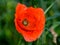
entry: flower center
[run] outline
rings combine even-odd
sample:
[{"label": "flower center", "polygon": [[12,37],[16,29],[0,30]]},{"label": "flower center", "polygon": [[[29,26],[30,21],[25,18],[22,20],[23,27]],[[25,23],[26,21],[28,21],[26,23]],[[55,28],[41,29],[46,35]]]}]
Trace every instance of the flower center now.
[{"label": "flower center", "polygon": [[28,25],[28,23],[27,19],[24,19],[22,22],[23,25],[26,26]]}]

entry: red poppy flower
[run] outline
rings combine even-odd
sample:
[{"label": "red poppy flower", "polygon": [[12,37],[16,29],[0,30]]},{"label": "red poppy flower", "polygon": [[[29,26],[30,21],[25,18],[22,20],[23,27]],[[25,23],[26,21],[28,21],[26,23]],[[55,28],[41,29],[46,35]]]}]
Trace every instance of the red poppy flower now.
[{"label": "red poppy flower", "polygon": [[27,42],[31,42],[37,40],[41,35],[44,29],[45,21],[44,11],[40,8],[26,7],[25,5],[18,3],[16,8],[15,19],[15,25],[17,30],[24,38]]}]

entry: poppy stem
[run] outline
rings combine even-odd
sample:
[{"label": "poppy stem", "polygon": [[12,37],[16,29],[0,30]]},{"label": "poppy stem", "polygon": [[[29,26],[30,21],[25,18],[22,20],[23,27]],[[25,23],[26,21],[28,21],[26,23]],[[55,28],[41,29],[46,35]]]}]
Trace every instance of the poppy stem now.
[{"label": "poppy stem", "polygon": [[44,14],[46,14],[53,6],[56,2],[57,1],[53,2],[45,11]]},{"label": "poppy stem", "polygon": [[26,42],[25,40],[25,45],[32,45],[32,42]]},{"label": "poppy stem", "polygon": [[24,45],[24,39],[22,37],[21,35],[17,45]]}]

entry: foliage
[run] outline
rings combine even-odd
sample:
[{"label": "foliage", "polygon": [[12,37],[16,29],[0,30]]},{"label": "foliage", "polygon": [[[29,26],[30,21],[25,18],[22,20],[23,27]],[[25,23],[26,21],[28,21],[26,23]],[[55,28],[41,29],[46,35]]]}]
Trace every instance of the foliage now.
[{"label": "foliage", "polygon": [[[53,36],[52,33],[50,32],[50,28],[52,27],[58,36],[58,37],[56,41],[57,41],[57,45],[59,45],[60,41],[59,41],[60,40],[60,0],[0,0],[0,45],[56,45],[56,43],[53,42]],[[29,43],[29,42],[25,42],[22,36],[17,32],[15,28],[15,25],[14,25],[14,14],[15,14],[15,8],[16,8],[16,6],[19,1],[20,3],[24,4],[29,7],[29,6],[35,7],[35,8],[40,7],[44,9],[45,12],[47,9],[53,3],[55,4],[49,9],[45,15],[46,16],[46,24],[45,24],[45,28],[43,33],[40,38],[34,42],[31,42]],[[55,2],[56,1],[56,2]],[[55,3],[54,2],[55,2]]]}]

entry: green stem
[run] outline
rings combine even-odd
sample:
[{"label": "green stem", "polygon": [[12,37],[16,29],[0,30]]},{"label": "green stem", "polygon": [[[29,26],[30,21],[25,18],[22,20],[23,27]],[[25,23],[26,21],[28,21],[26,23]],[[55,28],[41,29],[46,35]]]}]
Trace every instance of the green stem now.
[{"label": "green stem", "polygon": [[24,40],[22,36],[20,34],[20,38],[18,42],[18,45],[24,45]]},{"label": "green stem", "polygon": [[25,45],[32,45],[32,42],[25,42]]},{"label": "green stem", "polygon": [[56,1],[54,2],[45,10],[44,14],[45,14],[52,8]]},{"label": "green stem", "polygon": [[21,40],[19,40],[18,45],[22,44],[21,43]]}]

